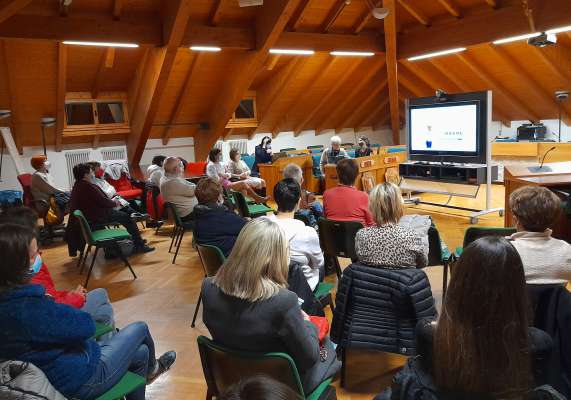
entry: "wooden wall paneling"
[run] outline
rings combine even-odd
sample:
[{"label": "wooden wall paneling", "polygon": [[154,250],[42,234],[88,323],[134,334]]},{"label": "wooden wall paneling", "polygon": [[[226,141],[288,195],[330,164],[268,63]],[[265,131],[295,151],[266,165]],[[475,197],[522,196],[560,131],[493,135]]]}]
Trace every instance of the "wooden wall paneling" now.
[{"label": "wooden wall paneling", "polygon": [[97,71],[96,78],[91,91],[92,95],[92,98],[96,99],[98,97],[101,90],[101,86],[104,80],[107,71],[113,68],[115,57],[115,48],[111,47],[108,47],[103,54]]},{"label": "wooden wall paneling", "polygon": [[359,79],[357,84],[352,89],[333,109],[326,117],[323,121],[319,122],[316,128],[316,132],[319,134],[324,128],[335,128],[336,126],[335,121],[340,122],[341,118],[348,113],[350,109],[349,105],[353,103],[355,99],[370,82],[371,80],[385,64],[385,60],[381,58],[377,58],[372,61],[371,66]]},{"label": "wooden wall paneling", "polygon": [[0,3],[0,23],[5,21],[22,10],[24,8],[30,4],[33,0],[5,0]]},{"label": "wooden wall paneling", "polygon": [[[8,59],[5,46],[5,40],[0,40],[0,52],[2,73],[0,81],[3,81],[4,85],[2,92],[0,107],[11,110],[10,126],[15,145],[19,154],[23,154],[23,149],[20,138],[17,131],[16,132],[14,121],[16,120],[18,111],[13,107],[12,96],[10,72]],[[0,136],[0,142],[4,140]]]},{"label": "wooden wall paneling", "polygon": [[66,93],[67,71],[67,46],[62,43],[58,43],[58,54],[57,77],[56,102],[56,138],[55,143],[56,151],[61,151],[63,131],[65,124],[65,99]]},{"label": "wooden wall paneling", "polygon": [[370,107],[372,102],[377,98],[387,85],[387,80],[385,77],[382,81],[375,85],[374,89],[369,92],[366,97],[362,99],[359,106],[350,113],[345,120],[335,127],[336,131],[338,132],[345,128],[349,128],[354,127],[354,122],[359,119],[364,112]]},{"label": "wooden wall paneling", "polygon": [[364,33],[359,35],[330,33],[326,34],[321,34],[301,32],[284,32],[279,38],[275,47],[284,48],[300,48],[305,49],[307,48],[322,52],[328,52],[336,50],[361,51],[372,51],[380,54],[384,52],[384,48],[375,34]]},{"label": "wooden wall paneling", "polygon": [[164,46],[151,49],[146,63],[140,84],[138,100],[134,106],[130,121],[131,131],[127,141],[128,160],[131,165],[135,165],[139,163],[141,157],[151,130],[159,104],[160,98],[164,89],[178,49],[185,32],[191,9],[191,0],[180,0],[168,4],[164,11],[163,26]]},{"label": "wooden wall paneling", "polygon": [[273,47],[299,3],[299,0],[276,0],[270,4],[266,3],[260,11],[256,20],[256,51],[245,54],[236,62],[234,72],[227,75],[233,78],[222,90],[209,118],[210,129],[208,135],[195,136],[195,159],[204,159],[214,143],[223,133],[226,125],[237,106],[255,78],[256,74],[263,66],[268,54],[268,50]]},{"label": "wooden wall paneling", "polygon": [[383,6],[389,10],[389,14],[384,20],[385,41],[386,53],[386,60],[389,92],[391,113],[391,123],[393,140],[393,144],[400,144],[400,138],[399,114],[398,97],[398,76],[397,53],[396,5],[395,0],[383,0]]},{"label": "wooden wall paneling", "polygon": [[455,2],[455,0],[438,0],[438,1],[442,6],[448,12],[453,16],[457,18],[461,18],[462,16],[462,12],[460,8]]},{"label": "wooden wall paneling", "polygon": [[430,18],[423,13],[423,12],[413,5],[411,4],[410,0],[398,0],[398,3],[411,15],[420,23],[425,26],[430,26],[431,24]]},{"label": "wooden wall paneling", "polygon": [[317,104],[309,109],[310,110],[307,114],[294,128],[294,137],[297,137],[301,133],[302,129],[307,128],[306,124],[307,124],[313,119],[323,106],[323,105],[327,103],[339,89],[343,85],[352,78],[354,79],[353,74],[360,65],[364,65],[367,60],[363,59],[356,61],[351,60],[351,64],[348,68],[343,70],[341,79],[336,79],[326,93],[322,96]]},{"label": "wooden wall paneling", "polygon": [[303,15],[305,11],[309,5],[311,0],[301,0],[298,6],[290,19],[289,23],[288,24],[288,30],[292,31],[296,31],[299,27],[300,22],[302,21]]}]

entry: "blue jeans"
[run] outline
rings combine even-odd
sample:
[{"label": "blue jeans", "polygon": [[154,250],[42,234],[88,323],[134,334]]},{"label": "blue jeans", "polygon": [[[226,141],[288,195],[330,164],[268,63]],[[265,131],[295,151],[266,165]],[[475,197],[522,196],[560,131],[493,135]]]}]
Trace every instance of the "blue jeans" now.
[{"label": "blue jeans", "polygon": [[86,300],[81,310],[91,315],[94,321],[108,325],[114,326],[114,313],[108,297],[107,291],[101,287],[88,292],[86,296]]},{"label": "blue jeans", "polygon": [[[110,339],[99,343],[101,350],[101,357],[94,373],[91,377],[79,390],[73,397],[85,400],[95,399],[106,392],[119,382],[126,372],[130,371],[146,379],[148,372],[154,369],[156,363],[154,343],[146,323],[142,322],[137,322],[129,325],[114,335]],[[145,400],[145,386],[143,386],[125,397],[129,400]]]}]

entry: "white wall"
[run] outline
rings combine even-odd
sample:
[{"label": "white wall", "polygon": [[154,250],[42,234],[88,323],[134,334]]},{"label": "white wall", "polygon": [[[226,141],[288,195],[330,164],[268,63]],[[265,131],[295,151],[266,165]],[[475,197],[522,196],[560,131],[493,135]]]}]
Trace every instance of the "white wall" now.
[{"label": "white wall", "polygon": [[[504,126],[499,122],[493,120],[490,132],[492,137],[501,136],[515,138],[517,135],[517,128],[525,123],[529,123],[529,121],[512,121],[509,128]],[[559,121],[554,119],[550,120],[544,120],[540,121],[547,127],[547,132],[546,139],[551,140],[558,141],[558,127]],[[562,123],[561,131],[562,133],[561,141],[566,142],[571,141],[571,126],[568,126]]]},{"label": "white wall", "polygon": [[182,157],[189,162],[194,162],[194,141],[192,137],[188,137],[186,138],[176,138],[170,139],[166,146],[162,144],[162,139],[149,139],[147,143],[140,162],[140,165],[147,165],[151,164],[152,158],[157,155]]}]

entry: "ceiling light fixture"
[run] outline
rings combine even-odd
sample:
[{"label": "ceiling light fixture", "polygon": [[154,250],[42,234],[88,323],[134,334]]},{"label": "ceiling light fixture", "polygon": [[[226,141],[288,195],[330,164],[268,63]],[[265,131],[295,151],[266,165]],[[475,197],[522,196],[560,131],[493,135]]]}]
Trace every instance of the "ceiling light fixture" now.
[{"label": "ceiling light fixture", "polygon": [[79,41],[63,41],[63,44],[70,45],[89,46],[108,47],[131,48],[136,48],[140,46],[138,44],[126,43],[101,42]]},{"label": "ceiling light fixture", "polygon": [[268,51],[272,54],[276,54],[297,55],[312,55],[316,52],[313,50],[291,49],[273,49],[273,48]]},{"label": "ceiling light fixture", "polygon": [[412,57],[408,58],[408,61],[414,61],[429,58],[435,57],[462,52],[466,50],[466,48],[462,47],[460,48],[455,48],[426,54]]},{"label": "ceiling light fixture", "polygon": [[493,41],[493,44],[497,44],[495,45],[509,43],[522,40],[525,40],[539,36],[542,33],[538,32],[535,32],[537,33],[533,33],[515,36],[501,39]]},{"label": "ceiling light fixture", "polygon": [[212,46],[192,46],[189,48],[193,51],[212,52],[220,52],[222,49],[220,47]]},{"label": "ceiling light fixture", "polygon": [[389,9],[381,7],[377,7],[372,9],[372,14],[374,18],[381,20],[385,18],[389,15]]},{"label": "ceiling light fixture", "polygon": [[549,34],[556,34],[571,31],[571,25],[567,26],[565,26],[548,30],[544,33]]},{"label": "ceiling light fixture", "polygon": [[331,51],[330,54],[334,56],[351,56],[366,57],[370,57],[375,55],[375,53],[373,52],[369,52],[349,51]]}]

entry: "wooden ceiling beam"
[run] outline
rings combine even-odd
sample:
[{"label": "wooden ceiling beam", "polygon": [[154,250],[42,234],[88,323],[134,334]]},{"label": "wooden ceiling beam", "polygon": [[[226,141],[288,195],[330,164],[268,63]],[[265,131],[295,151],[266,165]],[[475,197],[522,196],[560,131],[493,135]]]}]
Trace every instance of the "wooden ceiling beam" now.
[{"label": "wooden ceiling beam", "polygon": [[374,8],[378,6],[381,2],[381,0],[366,0],[367,6],[367,10],[360,15],[358,19],[353,28],[353,34],[359,34],[364,28],[369,21],[372,16],[372,12]]},{"label": "wooden ceiling beam", "polygon": [[281,57],[281,55],[279,54],[272,54],[267,60],[265,65],[265,69],[270,71],[274,69],[279,61]]},{"label": "wooden ceiling beam", "polygon": [[221,5],[223,0],[214,0],[214,3],[211,10],[209,18],[209,25],[214,26],[218,25],[219,21]]},{"label": "wooden ceiling beam", "polygon": [[427,85],[422,81],[419,82],[414,80],[413,78],[404,67],[399,69],[399,82],[403,84],[406,87],[413,92],[415,96],[420,97],[424,97],[434,95],[429,85]]},{"label": "wooden ceiling beam", "polygon": [[200,53],[192,53],[192,59],[181,89],[173,106],[169,119],[168,126],[165,127],[163,131],[162,138],[163,145],[167,145],[172,131],[171,127],[179,118],[185,103],[182,101],[190,95],[191,80],[199,66],[201,55]]},{"label": "wooden ceiling beam", "polygon": [[[548,67],[549,73],[556,77],[560,84],[561,89],[567,89],[571,88],[571,79],[568,74],[566,69],[563,67],[559,56],[556,57],[552,50],[547,48],[542,49],[532,46],[530,46],[534,55],[544,63],[544,65]],[[560,47],[559,52],[561,52],[562,47]],[[569,54],[571,58],[571,51]]]},{"label": "wooden ceiling beam", "polygon": [[4,22],[30,4],[33,0],[4,0],[0,2],[0,23]]},{"label": "wooden ceiling beam", "polygon": [[495,93],[493,94],[502,96],[509,105],[515,110],[522,114],[526,114],[524,119],[534,120],[536,121],[540,120],[540,115],[531,107],[521,101],[511,93],[493,77],[478,64],[475,61],[473,57],[471,57],[467,54],[456,54],[457,57]]},{"label": "wooden ceiling beam", "polygon": [[299,5],[290,19],[290,20],[288,24],[288,30],[292,31],[296,31],[299,27],[299,24],[302,19],[304,13],[308,7],[310,3],[311,0],[301,0]]},{"label": "wooden ceiling beam", "polygon": [[[371,120],[376,118],[380,112],[387,108],[389,104],[389,98],[387,97],[381,102],[375,106],[373,104],[373,110],[365,113],[365,115],[354,124],[356,130],[362,127],[368,126],[368,124]],[[390,116],[390,111],[389,114]]]},{"label": "wooden ceiling beam", "polygon": [[[558,105],[554,95],[543,88],[541,84],[533,77],[528,73],[522,69],[520,62],[516,60],[506,51],[505,47],[490,45],[488,47],[503,63],[507,65],[512,76],[525,86],[526,90],[527,91],[538,99],[544,104],[550,104],[553,110],[557,109]],[[563,121],[566,125],[571,126],[571,115],[565,110],[563,109],[562,116]]]},{"label": "wooden ceiling beam", "polygon": [[453,16],[457,18],[461,18],[462,17],[462,13],[460,8],[455,2],[455,0],[438,0],[441,5]]},{"label": "wooden ceiling beam", "polygon": [[359,62],[351,62],[351,66],[342,72],[343,75],[341,79],[334,80],[336,81],[320,99],[317,105],[310,107],[309,110],[310,110],[300,123],[296,124],[294,131],[294,137],[296,137],[300,134],[302,130],[315,116],[325,104],[329,101],[338,90],[342,86],[349,80],[353,78],[354,79],[353,75],[359,66],[365,64],[366,60],[367,59],[363,59]]},{"label": "wooden ceiling beam", "polygon": [[196,135],[195,140],[195,158],[199,160],[205,159],[213,144],[223,135],[225,127],[233,113],[254,80],[257,74],[263,66],[268,55],[269,49],[275,45],[300,1],[298,0],[274,0],[270,5],[267,1],[256,17],[256,50],[243,55],[236,60],[233,71],[229,71],[228,75],[233,78],[224,86],[212,108],[212,111],[208,119],[209,125],[209,133],[204,135]]},{"label": "wooden ceiling beam", "polygon": [[347,4],[346,0],[337,0],[321,26],[321,33],[327,33],[340,15]]},{"label": "wooden ceiling beam", "polygon": [[[340,116],[347,115],[350,111],[351,107],[349,107],[360,94],[367,85],[369,85],[371,80],[385,64],[385,60],[381,58],[377,58],[376,60],[373,60],[373,64],[362,77],[360,77],[359,81],[350,92],[347,96],[345,96],[331,112],[326,116],[324,120],[317,125],[316,132],[318,133],[324,130],[323,129],[337,126],[334,122],[341,120]],[[332,125],[328,125],[331,119],[334,119]]]},{"label": "wooden ceiling beam", "polygon": [[113,5],[113,9],[112,13],[113,17],[115,20],[119,20],[121,17],[123,6],[123,0],[114,0]]},{"label": "wooden ceiling beam", "polygon": [[406,67],[413,75],[417,77],[432,89],[434,90],[438,89],[442,89],[446,91],[452,93],[460,90],[444,76],[437,77],[430,73],[426,71],[426,69],[421,67],[418,63],[414,62],[410,62],[405,60],[401,60],[400,64]]},{"label": "wooden ceiling beam", "polygon": [[[466,10],[462,19],[435,21],[428,29],[421,27],[402,33],[399,37],[399,59],[441,50],[459,47],[467,47],[478,44],[491,42],[497,39],[512,36],[529,32],[528,19],[525,14],[520,2],[511,2],[498,9],[473,10],[475,11]],[[567,0],[551,0],[542,2],[541,13],[535,16],[534,22],[538,31],[547,30],[554,27],[568,25],[571,21],[571,2]]]},{"label": "wooden ceiling beam", "polygon": [[56,129],[55,133],[56,137],[55,145],[56,151],[61,151],[63,134],[63,130],[65,125],[65,100],[66,92],[67,70],[67,46],[62,43],[58,43],[58,57],[57,76],[56,99]]},{"label": "wooden ceiling beam", "polygon": [[386,51],[386,59],[388,82],[388,87],[390,102],[392,135],[394,145],[399,144],[400,140],[400,127],[399,116],[398,93],[398,75],[397,52],[397,46],[396,7],[395,0],[383,0],[383,6],[389,10],[389,14],[384,20],[385,43]]},{"label": "wooden ceiling beam", "polygon": [[94,83],[91,91],[93,100],[99,96],[101,85],[103,82],[107,71],[113,68],[115,56],[115,48],[109,47],[105,49],[103,54],[99,65]]},{"label": "wooden ceiling beam", "polygon": [[429,18],[421,11],[411,4],[410,4],[409,0],[398,0],[398,3],[410,14],[419,22],[423,25],[426,26],[430,26],[431,22]]},{"label": "wooden ceiling beam", "polygon": [[354,122],[360,118],[364,112],[368,110],[368,107],[370,107],[370,103],[377,99],[380,94],[387,87],[387,81],[386,77],[383,81],[377,84],[374,89],[369,92],[367,96],[363,99],[358,107],[345,118],[339,125],[335,127],[336,131],[338,132],[345,128],[355,128]]},{"label": "wooden ceiling beam", "polygon": [[191,10],[191,0],[179,0],[166,3],[163,16],[163,26],[162,33],[165,42],[164,46],[151,49],[143,64],[138,67],[142,69],[141,77],[138,83],[142,86],[137,90],[138,96],[137,102],[133,107],[130,122],[131,132],[127,140],[127,146],[128,158],[130,165],[138,165],[150,134],[157,110],[177,53],[186,29]]}]

